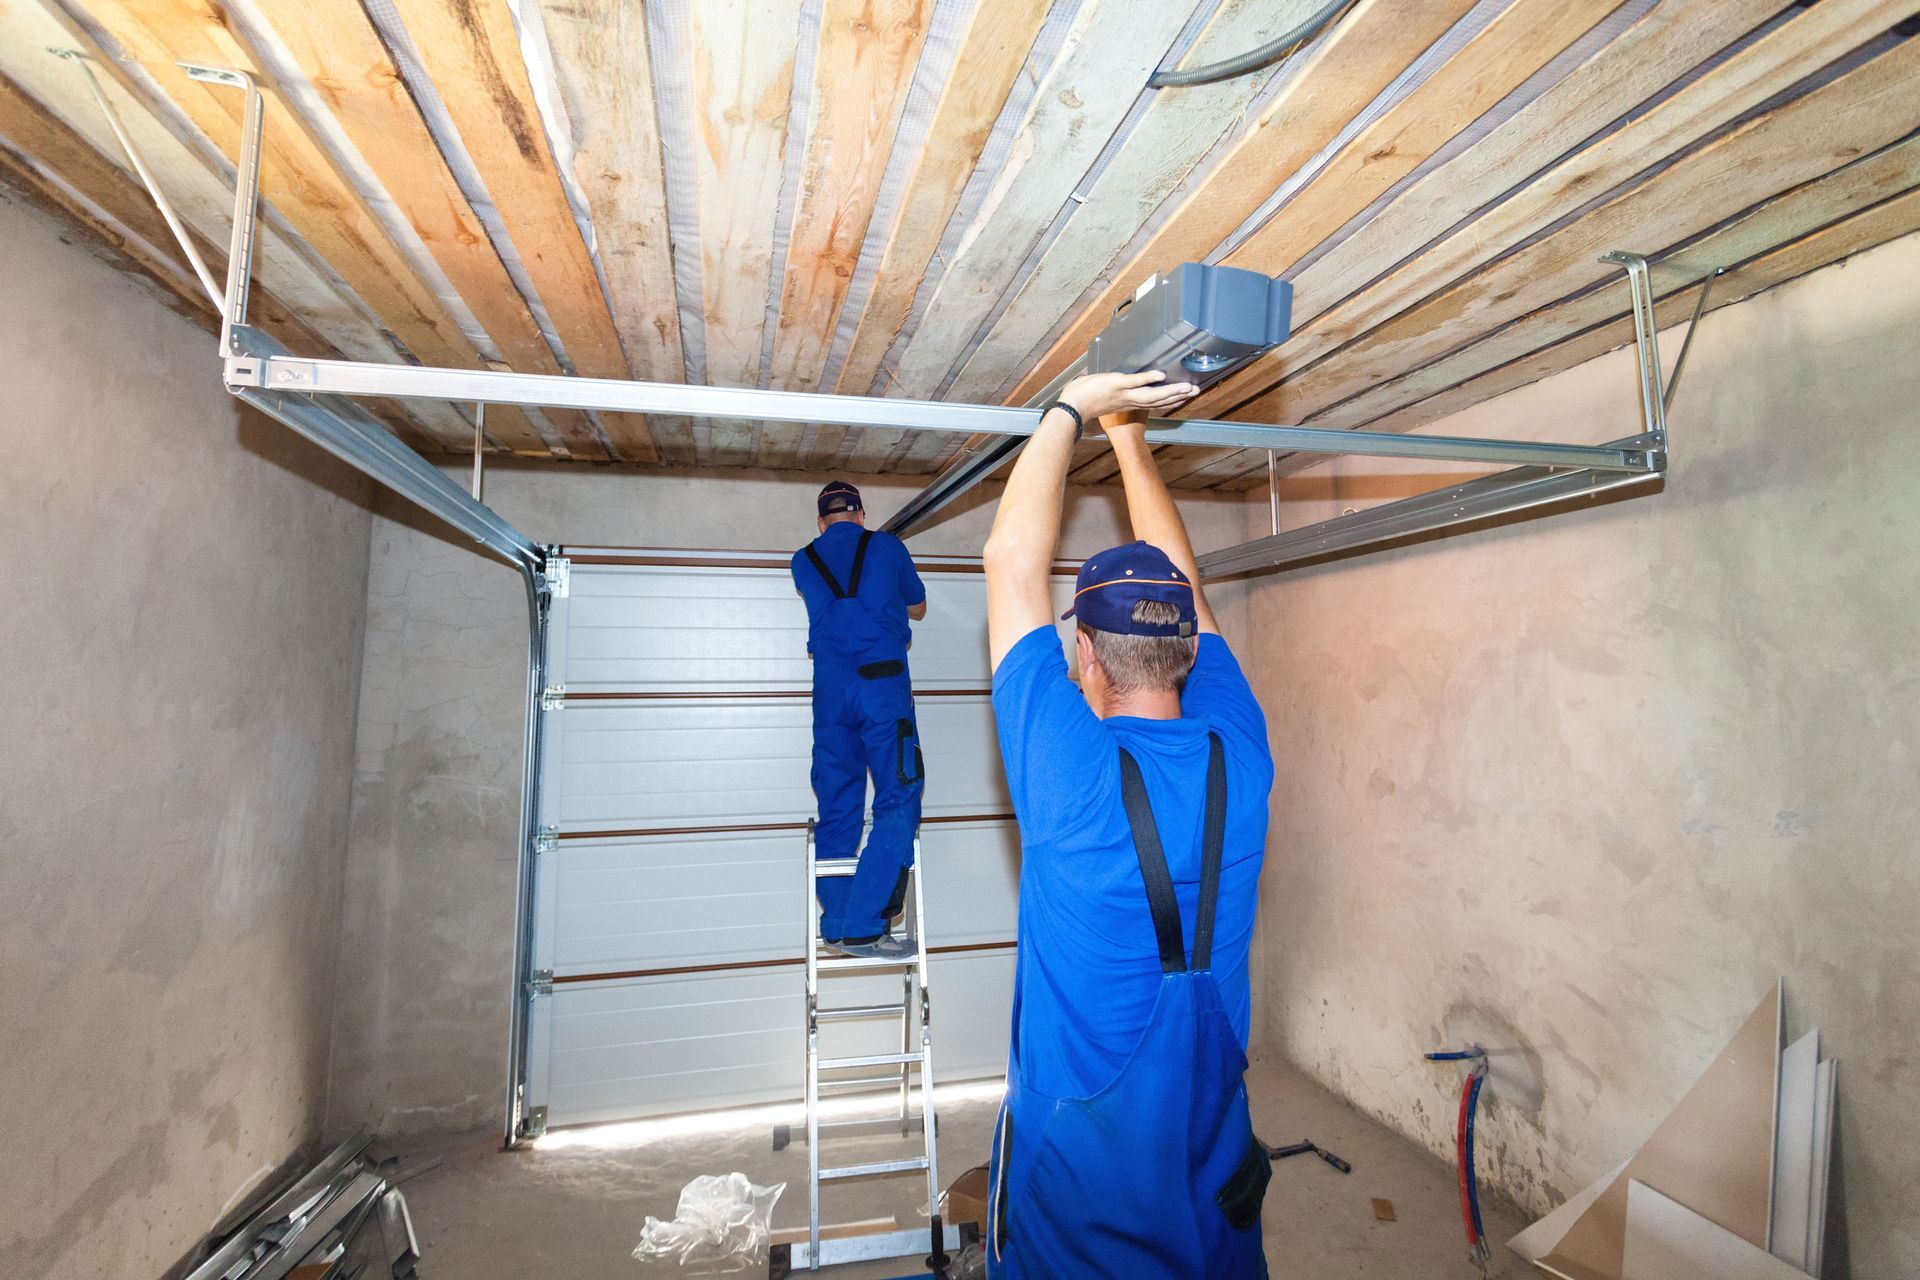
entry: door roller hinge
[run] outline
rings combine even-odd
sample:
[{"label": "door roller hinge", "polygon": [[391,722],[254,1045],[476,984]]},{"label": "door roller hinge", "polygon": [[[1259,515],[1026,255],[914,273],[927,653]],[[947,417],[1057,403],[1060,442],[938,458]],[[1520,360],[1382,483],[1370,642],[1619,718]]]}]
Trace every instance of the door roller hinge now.
[{"label": "door roller hinge", "polygon": [[566,694],[566,688],[564,684],[555,684],[547,687],[541,693],[541,707],[543,711],[551,712],[563,710]]},{"label": "door roller hinge", "polygon": [[552,996],[554,973],[549,969],[535,970],[526,984],[529,997]]},{"label": "door roller hinge", "polygon": [[570,592],[570,562],[567,558],[549,555],[545,560],[541,573],[541,580],[551,599],[557,600],[567,598]]}]

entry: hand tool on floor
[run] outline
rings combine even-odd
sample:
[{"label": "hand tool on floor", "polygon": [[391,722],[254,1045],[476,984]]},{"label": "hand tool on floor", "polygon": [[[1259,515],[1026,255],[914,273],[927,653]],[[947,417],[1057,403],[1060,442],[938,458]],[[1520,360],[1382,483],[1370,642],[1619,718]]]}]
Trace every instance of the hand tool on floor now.
[{"label": "hand tool on floor", "polygon": [[1303,1141],[1283,1146],[1275,1147],[1260,1143],[1270,1160],[1275,1161],[1296,1155],[1310,1153],[1314,1154],[1343,1174],[1349,1174],[1353,1171],[1350,1163],[1310,1141]]}]

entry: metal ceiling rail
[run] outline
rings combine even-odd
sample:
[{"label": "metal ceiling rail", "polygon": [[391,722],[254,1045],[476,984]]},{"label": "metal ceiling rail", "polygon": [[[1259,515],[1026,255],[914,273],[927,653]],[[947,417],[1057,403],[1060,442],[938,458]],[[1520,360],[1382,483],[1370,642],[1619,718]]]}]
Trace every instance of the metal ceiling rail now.
[{"label": "metal ceiling rail", "polygon": [[1342,556],[1430,536],[1442,536],[1511,516],[1525,517],[1609,494],[1624,498],[1656,492],[1663,486],[1669,441],[1666,413],[1718,272],[1706,277],[1671,380],[1663,380],[1648,260],[1638,254],[1611,252],[1602,258],[1624,268],[1630,289],[1643,433],[1603,446],[1650,458],[1658,465],[1641,474],[1582,467],[1525,466],[1343,516],[1202,555],[1197,566],[1208,580],[1248,573],[1281,572]]},{"label": "metal ceiling rail", "polygon": [[[1018,437],[1030,436],[1043,414],[1036,408],[663,383],[313,359],[284,355],[227,357],[224,374],[230,390],[260,389],[281,393],[551,407],[800,423],[825,423]],[[1659,462],[1645,451],[1487,439],[1400,435],[1196,419],[1151,419],[1146,439],[1157,444],[1269,448],[1294,452],[1588,467],[1608,471],[1650,472]]]}]

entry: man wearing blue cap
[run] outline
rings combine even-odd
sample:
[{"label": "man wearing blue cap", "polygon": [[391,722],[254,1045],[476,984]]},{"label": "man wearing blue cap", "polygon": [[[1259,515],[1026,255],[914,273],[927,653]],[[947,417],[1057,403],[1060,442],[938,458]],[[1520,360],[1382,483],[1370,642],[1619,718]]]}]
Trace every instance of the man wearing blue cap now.
[{"label": "man wearing blue cap", "polygon": [[1052,612],[1049,577],[1058,539],[1065,474],[1084,429],[1105,415],[1170,409],[1195,391],[1189,384],[1159,385],[1158,374],[1099,374],[1070,381],[1044,415],[1010,476],[985,553],[995,709],[1003,761],[1022,841],[1014,1022],[1007,1092],[992,1152],[987,1273],[996,1280],[1106,1276],[1143,1280],[1242,1280],[1267,1276],[1259,1222],[1270,1162],[1252,1135],[1243,1078],[1250,1013],[1248,957],[1274,770],[1262,713],[1199,588],[1193,549],[1137,423],[1106,422],[1137,542],[1093,555],[1080,571],[1070,616],[1077,620],[1078,688],[1071,680]]},{"label": "man wearing blue cap", "polygon": [[[925,617],[927,595],[903,542],[888,532],[867,530],[859,489],[845,481],[825,485],[817,497],[819,537],[793,556],[790,572],[807,608],[813,670],[811,779],[817,802],[816,855],[824,859],[860,858],[853,877],[821,877],[815,886],[822,906],[821,937],[850,954],[898,957],[908,948],[889,933],[889,922],[901,909],[921,806],[923,770],[908,667],[909,621]],[[873,784],[872,828],[863,851],[860,847],[869,775]]]}]

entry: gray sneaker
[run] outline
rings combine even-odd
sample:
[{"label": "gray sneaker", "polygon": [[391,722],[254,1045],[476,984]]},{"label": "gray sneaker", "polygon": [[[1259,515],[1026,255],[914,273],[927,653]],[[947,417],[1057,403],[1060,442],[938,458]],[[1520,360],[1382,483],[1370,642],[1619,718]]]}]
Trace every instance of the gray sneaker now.
[{"label": "gray sneaker", "polygon": [[849,957],[900,960],[910,959],[916,954],[912,942],[888,933],[874,940],[866,942],[829,942],[825,945]]}]

